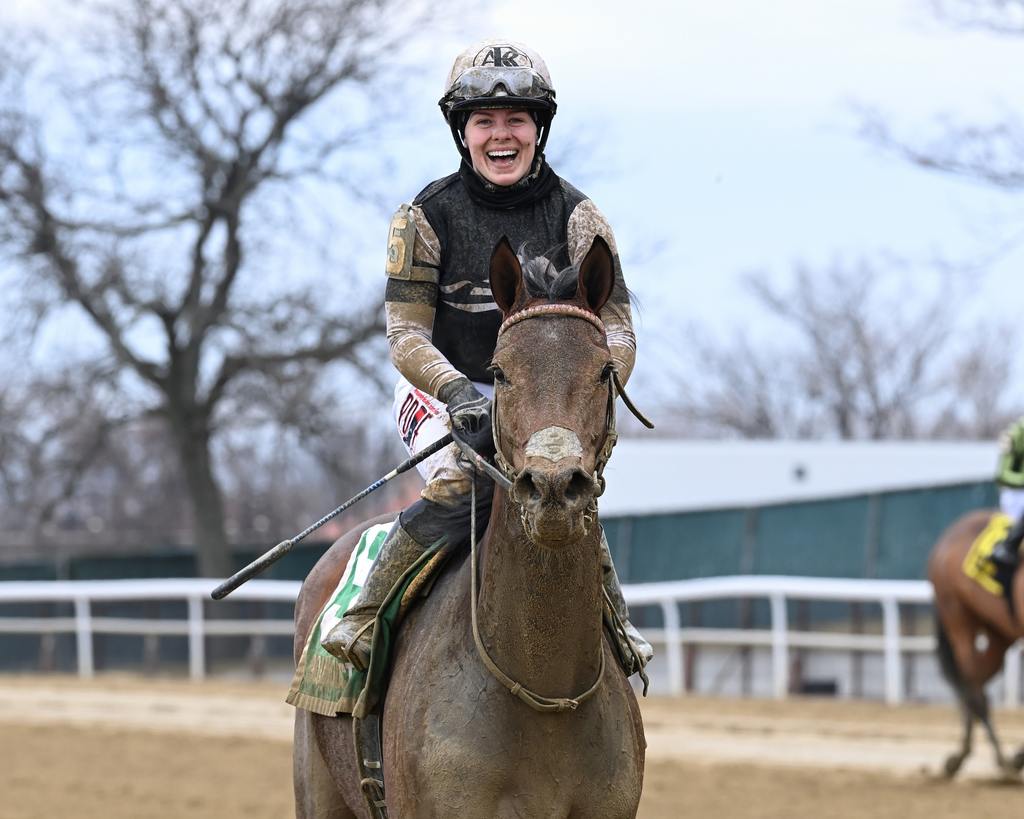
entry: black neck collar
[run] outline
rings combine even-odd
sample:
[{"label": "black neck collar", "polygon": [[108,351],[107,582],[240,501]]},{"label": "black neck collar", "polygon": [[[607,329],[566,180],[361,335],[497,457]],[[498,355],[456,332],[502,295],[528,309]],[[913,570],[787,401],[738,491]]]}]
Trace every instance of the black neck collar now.
[{"label": "black neck collar", "polygon": [[498,186],[484,179],[475,171],[470,163],[464,159],[459,167],[459,174],[471,198],[480,205],[495,209],[510,209],[535,202],[547,196],[557,183],[558,178],[541,154],[535,161],[531,172],[510,186]]}]

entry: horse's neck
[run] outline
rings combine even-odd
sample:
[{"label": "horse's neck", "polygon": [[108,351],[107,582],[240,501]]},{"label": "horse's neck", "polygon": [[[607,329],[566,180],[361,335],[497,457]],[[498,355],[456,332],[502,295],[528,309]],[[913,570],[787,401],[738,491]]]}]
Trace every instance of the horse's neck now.
[{"label": "horse's neck", "polygon": [[492,657],[509,676],[535,692],[547,696],[574,696],[591,685],[598,674],[602,644],[602,600],[598,526],[593,526],[581,542],[553,551],[528,542],[514,505],[501,497],[495,499],[490,525],[482,547],[478,615],[481,637]]}]

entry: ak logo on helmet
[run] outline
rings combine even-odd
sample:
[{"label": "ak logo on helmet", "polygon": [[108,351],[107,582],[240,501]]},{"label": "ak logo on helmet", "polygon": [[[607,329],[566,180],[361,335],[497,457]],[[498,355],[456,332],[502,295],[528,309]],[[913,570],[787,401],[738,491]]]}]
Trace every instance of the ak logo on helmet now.
[{"label": "ak logo on helmet", "polygon": [[526,54],[513,46],[505,45],[495,45],[484,48],[474,57],[473,66],[513,67],[533,67],[532,61]]}]

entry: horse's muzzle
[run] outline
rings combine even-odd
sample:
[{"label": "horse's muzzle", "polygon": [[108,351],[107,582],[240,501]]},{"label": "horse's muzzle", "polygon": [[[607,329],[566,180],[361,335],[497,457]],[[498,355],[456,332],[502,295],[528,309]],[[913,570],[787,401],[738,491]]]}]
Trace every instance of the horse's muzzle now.
[{"label": "horse's muzzle", "polygon": [[592,507],[600,487],[599,483],[577,463],[563,466],[548,463],[540,464],[528,463],[515,479],[511,493],[512,498],[520,508],[524,527],[531,540],[541,545],[557,547],[577,540],[585,534],[592,519]]}]

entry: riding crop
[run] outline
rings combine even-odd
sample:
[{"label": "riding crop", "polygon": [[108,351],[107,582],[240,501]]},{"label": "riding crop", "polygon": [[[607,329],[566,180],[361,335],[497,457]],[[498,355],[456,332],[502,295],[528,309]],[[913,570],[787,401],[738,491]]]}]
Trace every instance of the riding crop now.
[{"label": "riding crop", "polygon": [[262,572],[286,554],[300,541],[338,515],[398,475],[407,471],[453,442],[453,435],[449,433],[397,466],[385,475],[292,538],[284,540],[216,587],[210,594],[215,601],[225,597],[241,585]]}]

